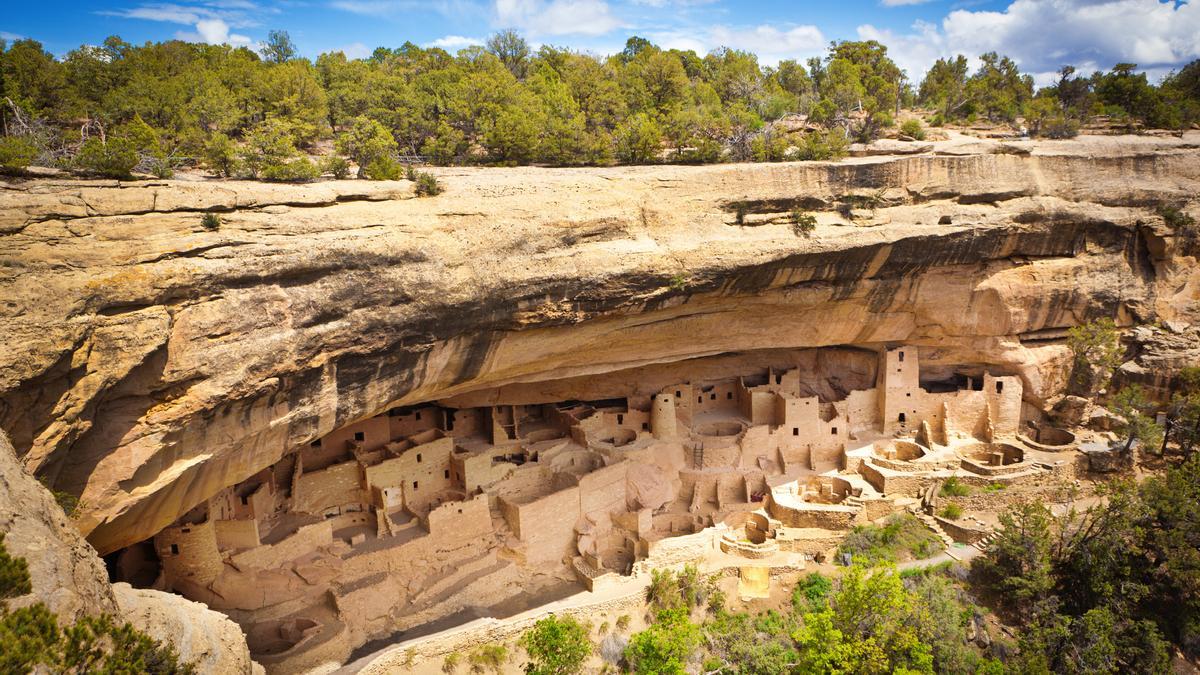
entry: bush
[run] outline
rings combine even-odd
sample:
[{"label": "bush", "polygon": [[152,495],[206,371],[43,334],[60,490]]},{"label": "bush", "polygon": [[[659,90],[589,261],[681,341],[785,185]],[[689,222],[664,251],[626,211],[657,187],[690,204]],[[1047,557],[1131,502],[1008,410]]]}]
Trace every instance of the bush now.
[{"label": "bush", "polygon": [[525,670],[532,675],[566,675],[580,672],[584,662],[592,651],[592,645],[588,637],[588,629],[573,618],[567,617],[560,619],[552,616],[540,620],[528,631],[521,636],[520,644],[531,659]]},{"label": "bush", "polygon": [[491,644],[486,644],[475,647],[468,656],[472,672],[481,673],[491,670],[496,673],[500,673],[507,658],[507,650],[503,645]]},{"label": "bush", "polygon": [[350,168],[350,164],[346,158],[336,155],[332,155],[323,159],[320,164],[320,170],[322,174],[329,174],[336,179],[344,179],[349,176]]},{"label": "bush", "polygon": [[631,621],[631,616],[625,614],[618,617],[616,621],[616,625],[617,629],[623,631],[628,629],[630,625]]},{"label": "bush", "polygon": [[212,230],[218,230],[221,224],[221,219],[219,215],[215,213],[205,213],[201,219],[201,224],[205,229]]},{"label": "bush", "polygon": [[1061,115],[1046,118],[1039,127],[1038,135],[1052,139],[1061,139],[1072,138],[1078,135],[1080,127],[1079,122],[1071,118]]},{"label": "bush", "polygon": [[441,668],[444,673],[451,674],[457,671],[461,658],[460,652],[453,652],[445,656]]},{"label": "bush", "polygon": [[925,139],[925,131],[918,119],[913,118],[905,121],[900,127],[899,132],[903,135],[919,141]]},{"label": "bush", "polygon": [[972,492],[969,486],[961,483],[956,477],[950,476],[942,485],[940,491],[940,495],[944,497],[966,496]]},{"label": "bush", "polygon": [[692,655],[701,644],[702,636],[699,628],[687,620],[687,608],[678,608],[660,611],[654,624],[645,630],[634,635],[625,650],[625,657],[634,673],[676,674],[682,675]]},{"label": "bush", "polygon": [[796,236],[803,236],[808,237],[815,230],[817,223],[816,219],[813,215],[804,213],[799,210],[793,210],[790,215],[793,232]]},{"label": "bush", "polygon": [[899,561],[901,557],[908,556],[917,559],[927,558],[937,552],[941,546],[941,540],[913,515],[906,513],[891,516],[883,525],[869,525],[856,527],[845,539],[839,548],[839,552],[851,554],[855,562],[864,562],[869,565]]},{"label": "bush", "polygon": [[797,158],[801,160],[831,160],[843,157],[848,153],[849,142],[841,130],[835,129],[830,129],[825,131],[813,132],[804,135],[798,149]]},{"label": "bush", "polygon": [[79,171],[85,174],[124,179],[132,178],[131,172],[138,163],[140,158],[134,144],[125,138],[111,137],[106,141],[93,137],[84,142],[73,161],[73,166]]},{"label": "bush", "polygon": [[36,159],[38,152],[38,146],[27,138],[14,136],[0,137],[0,173],[21,173]]},{"label": "bush", "polygon": [[415,188],[417,196],[435,196],[441,193],[443,189],[436,176],[427,172],[415,172],[415,179],[416,184]]},{"label": "bush", "polygon": [[794,611],[798,613],[814,610],[824,605],[826,600],[833,588],[832,582],[826,577],[816,572],[812,572],[797,583],[792,592],[792,603]]},{"label": "bush", "polygon": [[227,135],[220,133],[215,133],[204,146],[203,153],[203,160],[210,171],[221,177],[231,177],[239,170],[240,166],[237,146]]},{"label": "bush", "polygon": [[[362,177],[363,167],[369,167],[378,160],[391,157],[398,149],[397,143],[389,130],[377,121],[364,116],[358,116],[354,121],[351,127],[339,137],[337,143],[338,151],[350,157],[358,164],[360,177]],[[384,178],[372,177],[378,181]]]},{"label": "bush", "polygon": [[371,180],[399,180],[404,174],[404,168],[402,164],[390,156],[383,156],[375,159],[366,166],[365,171],[360,171],[360,176],[364,177]]},{"label": "bush", "polygon": [[298,182],[311,181],[320,175],[318,167],[312,162],[304,158],[298,158],[293,160],[282,162],[265,164],[260,171],[260,177],[267,181],[290,182]]},{"label": "bush", "polygon": [[946,505],[939,514],[944,518],[955,520],[961,517],[963,513],[962,507],[955,503],[951,502]]}]

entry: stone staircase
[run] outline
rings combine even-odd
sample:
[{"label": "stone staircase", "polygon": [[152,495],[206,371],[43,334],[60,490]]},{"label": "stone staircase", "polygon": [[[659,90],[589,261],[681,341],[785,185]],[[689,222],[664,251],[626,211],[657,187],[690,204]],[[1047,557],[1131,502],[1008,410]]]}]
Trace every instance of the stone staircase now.
[{"label": "stone staircase", "polygon": [[922,512],[917,512],[913,514],[924,524],[936,534],[943,543],[947,550],[951,549],[955,542],[944,530],[935,518]]},{"label": "stone staircase", "polygon": [[996,532],[992,531],[987,534],[984,538],[971,544],[980,551],[986,552],[990,546],[990,545],[998,536]]}]

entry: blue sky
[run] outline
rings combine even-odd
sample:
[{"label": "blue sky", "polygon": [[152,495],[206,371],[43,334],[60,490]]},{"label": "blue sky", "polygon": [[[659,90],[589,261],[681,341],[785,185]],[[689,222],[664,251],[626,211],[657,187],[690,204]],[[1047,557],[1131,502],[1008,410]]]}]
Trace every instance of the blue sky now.
[{"label": "blue sky", "polygon": [[629,35],[642,35],[663,46],[695,49],[702,54],[720,45],[757,52],[764,63],[819,55],[830,40],[875,38],[887,44],[897,62],[916,80],[934,59],[962,52],[972,57],[992,49],[1009,55],[1044,82],[1057,67],[1070,62],[1083,68],[1107,68],[1117,61],[1136,61],[1156,77],[1200,56],[1200,6],[1195,2],[1160,2],[1156,0],[773,0],[765,3],[740,0],[203,0],[90,2],[59,0],[36,2],[2,1],[6,6],[0,16],[0,38],[33,37],[60,55],[81,44],[94,44],[113,34],[135,43],[173,38],[255,45],[272,29],[286,29],[306,56],[339,49],[351,56],[366,56],[375,46],[398,46],[407,40],[424,45],[441,45],[452,51],[480,41],[497,28],[514,27],[535,44],[549,43],[604,54],[619,50]]}]

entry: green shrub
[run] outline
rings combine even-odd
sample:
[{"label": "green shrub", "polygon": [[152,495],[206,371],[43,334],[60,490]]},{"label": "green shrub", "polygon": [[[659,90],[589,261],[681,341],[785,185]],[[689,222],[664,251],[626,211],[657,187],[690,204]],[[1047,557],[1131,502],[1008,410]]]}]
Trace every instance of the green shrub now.
[{"label": "green shrub", "polygon": [[797,209],[791,212],[790,216],[793,232],[796,236],[803,236],[808,237],[815,230],[817,223],[816,219],[813,215],[805,213]]},{"label": "green shrub", "polygon": [[461,658],[460,652],[452,652],[444,657],[441,669],[444,673],[451,674],[457,671]]},{"label": "green shrub", "polygon": [[849,147],[849,142],[843,132],[837,129],[831,129],[805,134],[798,148],[797,159],[804,160],[829,160],[841,158],[847,154]]},{"label": "green shrub", "polygon": [[24,558],[10,556],[4,544],[5,533],[0,533],[0,609],[4,606],[2,601],[30,593],[32,589],[27,562]]},{"label": "green shrub", "polygon": [[204,162],[208,169],[218,176],[225,177],[232,177],[240,169],[239,153],[237,145],[226,135],[222,133],[215,133],[205,145],[202,154]]},{"label": "green shrub", "polygon": [[968,496],[971,492],[970,486],[963,484],[955,477],[951,476],[943,483],[939,492],[942,497]]},{"label": "green shrub", "polygon": [[350,164],[346,158],[336,155],[332,155],[325,158],[321,161],[320,168],[321,173],[326,173],[331,175],[336,179],[344,179],[349,176]]},{"label": "green shrub", "polygon": [[942,127],[945,123],[945,119],[941,113],[937,113],[930,117],[928,122],[930,126],[935,127]]},{"label": "green shrub", "polygon": [[416,172],[416,181],[415,191],[418,196],[435,196],[441,193],[443,189],[439,181],[433,174],[426,172]]},{"label": "green shrub", "polygon": [[939,514],[944,518],[955,520],[961,517],[963,513],[962,506],[952,502],[946,505]]},{"label": "green shrub", "polygon": [[38,146],[26,137],[6,136],[0,138],[0,173],[21,173],[36,159],[38,152]]},{"label": "green shrub", "polygon": [[201,219],[201,224],[205,229],[212,230],[216,230],[220,228],[221,223],[221,219],[219,215],[215,213],[205,213]]},{"label": "green shrub", "polygon": [[1161,204],[1156,207],[1156,212],[1163,220],[1166,225],[1175,231],[1187,231],[1196,226],[1196,220],[1177,206],[1166,204]]},{"label": "green shrub", "polygon": [[468,657],[472,672],[481,673],[491,670],[496,673],[502,672],[503,665],[507,659],[507,649],[503,645],[493,644],[486,644],[475,647],[470,653]]},{"label": "green shrub", "polygon": [[530,660],[524,671],[532,675],[566,675],[580,672],[584,662],[592,652],[593,648],[588,636],[588,629],[573,618],[550,616],[540,620],[521,636],[520,645],[526,652]]},{"label": "green shrub", "polygon": [[839,548],[839,552],[851,554],[854,562],[864,562],[869,565],[900,561],[901,557],[908,556],[917,559],[927,558],[941,549],[941,540],[912,514],[902,513],[891,517],[882,526],[874,524],[856,527],[847,536]]},{"label": "green shrub", "polygon": [[792,596],[792,605],[795,612],[799,613],[812,610],[824,605],[827,597],[832,590],[833,586],[831,580],[817,572],[812,572],[799,581],[793,589]]},{"label": "green shrub", "polygon": [[627,630],[631,622],[631,617],[626,614],[618,617],[616,621],[616,625],[617,629],[622,631]]},{"label": "green shrub", "polygon": [[133,143],[121,137],[111,137],[105,142],[95,136],[86,140],[72,162],[75,169],[85,174],[124,179],[132,178],[131,173],[139,161],[139,155]]},{"label": "green shrub", "polygon": [[925,139],[925,131],[918,119],[910,118],[903,123],[899,129],[900,134],[919,141]]},{"label": "green shrub", "polygon": [[373,180],[399,180],[404,172],[404,168],[402,164],[390,156],[383,156],[375,159],[367,165],[365,171],[360,172],[364,177]]},{"label": "green shrub", "polygon": [[305,158],[299,158],[276,163],[270,163],[263,165],[260,171],[260,177],[267,181],[290,182],[298,182],[311,181],[319,176],[319,169],[314,163]]}]

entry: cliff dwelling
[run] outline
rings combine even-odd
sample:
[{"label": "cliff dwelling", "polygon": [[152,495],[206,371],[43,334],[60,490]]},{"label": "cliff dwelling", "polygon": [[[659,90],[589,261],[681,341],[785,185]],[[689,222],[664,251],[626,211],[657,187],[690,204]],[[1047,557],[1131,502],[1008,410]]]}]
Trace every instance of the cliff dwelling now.
[{"label": "cliff dwelling", "polygon": [[[712,547],[747,559],[761,559],[781,550],[821,556],[831,535],[910,506],[928,486],[952,476],[967,483],[1018,482],[1073,469],[1056,454],[1025,445],[1021,429],[1022,379],[983,372],[922,385],[921,349],[906,345],[804,351],[794,364],[828,361],[846,366],[817,372],[789,366],[787,355],[773,355],[774,364],[717,377],[689,378],[689,362],[624,372],[621,378],[607,378],[594,399],[465,404],[498,396],[490,391],[424,405],[394,407],[294,448],[279,462],[221,491],[145,542],[110,556],[118,578],[174,591],[231,615],[245,630],[255,660],[292,671],[329,658],[344,659],[352,647],[474,607],[489,607],[566,583],[597,592],[635,570]],[[646,391],[672,375],[679,381]],[[586,382],[567,387],[585,395]]]}]

